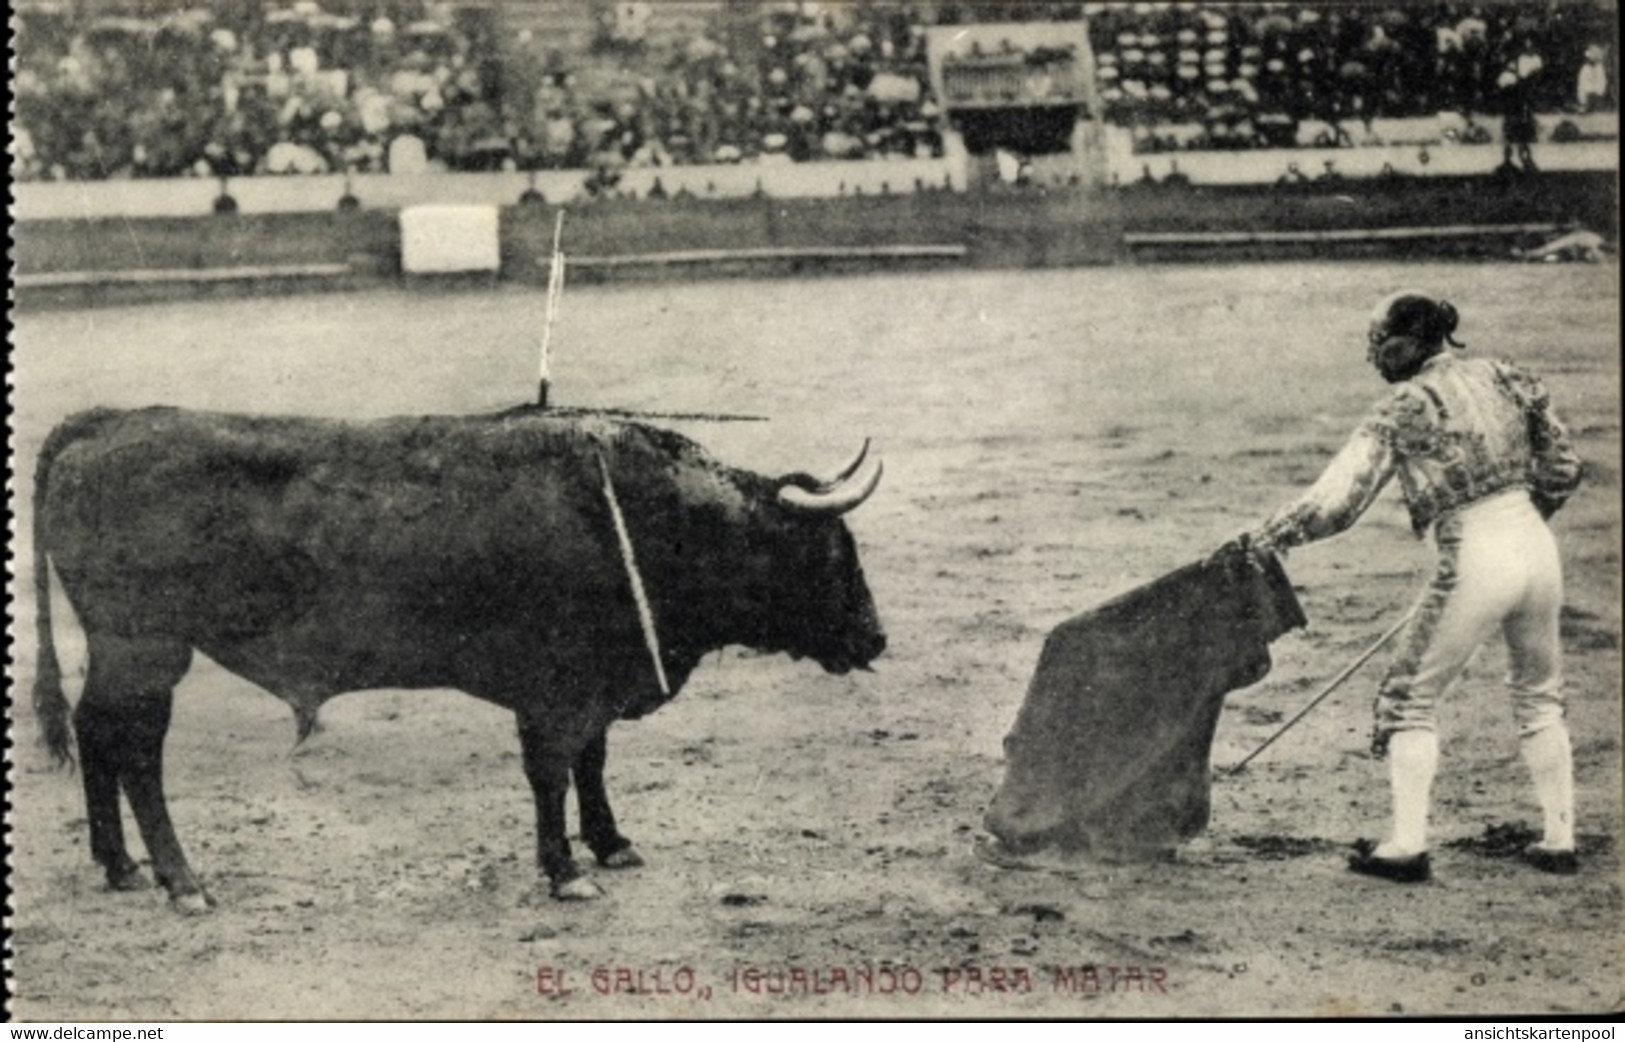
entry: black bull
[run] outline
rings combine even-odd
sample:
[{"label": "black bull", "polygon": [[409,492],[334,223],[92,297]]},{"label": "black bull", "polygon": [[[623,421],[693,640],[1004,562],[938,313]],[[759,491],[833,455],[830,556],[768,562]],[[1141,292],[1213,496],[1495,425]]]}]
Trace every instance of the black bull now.
[{"label": "black bull", "polygon": [[325,699],[369,688],[455,688],[514,711],[537,814],[538,862],[557,897],[592,897],[599,891],[579,874],[565,832],[565,798],[573,773],[584,841],[602,865],[618,868],[642,863],[614,821],[603,783],[607,726],[616,719],[640,717],[664,702],[606,493],[608,475],[644,583],[670,693],[676,693],[705,653],[733,644],[811,658],[835,674],[867,666],[886,644],[843,514],[864,500],[879,480],[878,460],[858,461],[827,482],[800,473],[777,479],[723,466],[681,435],[633,423],[557,417],[526,409],[485,417],[417,417],[360,423],[155,410],[79,413],[51,432],[39,457],[35,490],[35,569],[40,655],[34,701],[48,746],[69,759],[70,727],[50,626],[49,561],[87,633],[88,670],[74,719],[94,857],[115,889],[145,885],[124,844],[118,792],[129,801],[158,879],[181,906],[200,911],[208,902],[175,837],[163,795],[162,752],[174,691],[196,650],[292,704],[304,735]]}]

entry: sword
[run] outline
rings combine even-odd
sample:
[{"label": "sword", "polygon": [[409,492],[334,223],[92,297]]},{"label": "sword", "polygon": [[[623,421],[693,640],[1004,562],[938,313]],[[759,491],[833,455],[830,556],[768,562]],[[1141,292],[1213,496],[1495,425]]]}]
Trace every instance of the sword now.
[{"label": "sword", "polygon": [[1240,772],[1254,759],[1336,690],[1358,669],[1396,636],[1411,619],[1416,610],[1414,606],[1326,685],[1307,705],[1251,753],[1237,763],[1223,770],[1226,775],[1234,775]]}]

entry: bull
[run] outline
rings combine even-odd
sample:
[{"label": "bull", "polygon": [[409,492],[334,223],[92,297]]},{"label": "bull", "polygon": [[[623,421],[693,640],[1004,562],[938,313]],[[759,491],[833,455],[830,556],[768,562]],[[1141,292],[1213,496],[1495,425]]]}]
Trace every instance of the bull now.
[{"label": "bull", "polygon": [[[77,413],[52,431],[41,450],[35,477],[34,570],[40,653],[33,701],[48,749],[66,763],[76,741],[94,859],[115,891],[148,885],[125,845],[118,793],[126,796],[158,881],[182,911],[203,912],[213,903],[186,860],[167,813],[161,755],[176,686],[197,651],[291,704],[303,739],[324,702],[339,693],[376,688],[454,688],[513,711],[536,808],[537,864],[557,899],[587,899],[602,893],[574,861],[565,826],[566,795],[573,776],[583,841],[604,868],[637,867],[643,860],[616,824],[604,785],[607,728],[614,720],[642,717],[676,693],[706,653],[731,645],[813,659],[832,674],[870,666],[886,642],[843,514],[864,502],[880,481],[880,462],[863,455],[827,481],[800,472],[775,479],[723,465],[683,435],[639,423],[526,409],[478,417],[428,416],[361,422],[152,409]],[[82,696],[70,711],[53,642],[48,583],[51,565],[85,630],[89,661]]]}]

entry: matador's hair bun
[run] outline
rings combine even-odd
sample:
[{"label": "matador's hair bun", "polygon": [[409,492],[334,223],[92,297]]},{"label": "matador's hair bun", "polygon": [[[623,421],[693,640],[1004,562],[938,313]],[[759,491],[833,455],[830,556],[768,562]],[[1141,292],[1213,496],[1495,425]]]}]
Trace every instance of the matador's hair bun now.
[{"label": "matador's hair bun", "polygon": [[1459,325],[1460,317],[1456,307],[1446,300],[1415,291],[1402,291],[1380,301],[1372,313],[1369,340],[1374,345],[1392,337],[1409,337],[1429,347],[1447,342],[1456,347],[1464,346],[1451,336]]}]

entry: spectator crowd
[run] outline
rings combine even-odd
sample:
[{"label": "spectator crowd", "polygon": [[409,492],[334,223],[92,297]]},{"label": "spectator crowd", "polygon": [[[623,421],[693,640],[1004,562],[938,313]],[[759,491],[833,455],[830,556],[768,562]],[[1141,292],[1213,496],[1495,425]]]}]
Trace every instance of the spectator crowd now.
[{"label": "spectator crowd", "polygon": [[658,41],[646,30],[626,27],[647,4],[616,4],[620,16],[601,39],[615,61],[608,69],[601,61],[589,75],[556,60],[544,67],[533,51],[514,56],[510,65],[540,87],[532,93],[528,124],[521,119],[518,136],[536,168],[687,165],[697,163],[910,157],[942,154],[941,111],[930,91],[923,25],[902,6],[803,3],[757,5],[744,11],[723,6],[703,29]]},{"label": "spectator crowd", "polygon": [[422,3],[273,7],[231,1],[170,9],[159,17],[99,14],[87,17],[78,9],[49,5],[23,7],[17,20],[13,159],[20,177],[62,180],[382,169],[389,144],[398,137],[415,136],[435,155],[460,154],[495,121],[487,103],[489,64],[474,57],[489,43],[427,18]]},{"label": "spectator crowd", "polygon": [[[948,117],[932,90],[926,43],[930,25],[1021,19],[1086,19],[1103,117],[1134,128],[1144,148],[1166,147],[1161,128],[1196,124],[1202,133],[1181,148],[1290,147],[1303,123],[1313,120],[1342,144],[1349,125],[1448,111],[1502,116],[1510,137],[1531,132],[1534,112],[1586,112],[1615,107],[1614,8],[1599,2],[1326,4],[823,2],[716,3],[698,25],[661,33],[659,4],[579,0],[599,19],[590,42],[564,47],[544,30],[508,31],[501,5],[444,5],[415,0],[220,0],[214,3],[55,3],[33,0],[15,14],[13,176],[55,180],[425,169],[586,169],[612,173],[625,166],[940,156]],[[1020,92],[1068,101],[1087,92],[1066,79],[1073,55],[1025,55]]]},{"label": "spectator crowd", "polygon": [[1353,145],[1346,127],[1363,125],[1368,141],[1373,120],[1455,113],[1470,121],[1475,114],[1501,116],[1511,124],[1532,120],[1532,112],[1570,113],[1614,107],[1607,61],[1617,22],[1609,5],[1573,2],[1538,6],[1509,3],[1460,4],[1306,5],[1085,4],[1103,106],[1110,121],[1135,127],[1155,147],[1158,126],[1199,123],[1203,132],[1184,147],[1209,148],[1292,147],[1306,121],[1324,127],[1322,145]]},{"label": "spectator crowd", "polygon": [[628,27],[649,14],[647,4],[597,4],[610,14],[598,39],[579,53],[566,53],[528,30],[504,33],[500,11],[399,0],[387,3],[232,1],[167,7],[159,17],[39,2],[23,6],[17,20],[13,170],[19,178],[59,180],[420,169],[598,169],[716,162],[879,158],[941,154],[941,112],[929,90],[923,27],[907,8],[821,4],[762,5],[745,13],[720,6],[709,24],[689,35],[652,44]]}]

